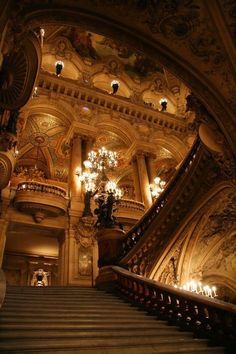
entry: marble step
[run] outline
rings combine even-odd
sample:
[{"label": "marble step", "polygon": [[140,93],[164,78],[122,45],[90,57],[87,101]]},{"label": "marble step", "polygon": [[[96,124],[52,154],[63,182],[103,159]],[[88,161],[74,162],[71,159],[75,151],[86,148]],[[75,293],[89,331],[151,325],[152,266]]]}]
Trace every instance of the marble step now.
[{"label": "marble step", "polygon": [[121,349],[121,353],[123,347],[138,345],[157,345],[161,347],[168,347],[172,346],[172,349],[177,347],[182,348],[180,347],[191,348],[196,347],[204,349],[206,348],[206,341],[202,340],[187,338],[160,338],[156,336],[145,337],[135,336],[126,337],[106,338],[90,338],[89,340],[86,338],[70,338],[69,342],[68,339],[63,337],[54,339],[45,339],[42,334],[42,337],[38,339],[33,339],[27,340],[23,339],[5,340],[1,340],[0,346],[0,350],[21,349],[21,350],[32,349],[37,350],[37,349],[62,348],[66,348],[70,349],[75,348],[97,348],[102,347],[106,348],[119,346]]},{"label": "marble step", "polygon": [[30,314],[34,315],[39,314],[52,314],[56,312],[62,314],[70,313],[71,314],[101,314],[99,313],[106,314],[111,314],[115,315],[120,314],[124,315],[125,314],[128,316],[134,314],[141,314],[142,312],[132,307],[123,308],[111,307],[100,307],[96,306],[88,308],[84,306],[78,307],[70,306],[72,307],[57,307],[51,306],[47,308],[45,307],[37,307],[39,308],[31,307],[17,307],[13,306],[15,307],[10,307],[4,308],[0,311],[0,315],[4,316],[5,314],[9,315]]},{"label": "marble step", "polygon": [[[105,323],[98,322],[98,323],[92,322],[94,323],[67,323],[65,327],[65,323],[37,323],[18,323],[18,324],[6,322],[7,323],[1,323],[1,330],[10,330],[14,331],[19,330],[43,330],[48,331],[53,329],[58,330],[92,330],[96,331],[99,327],[99,330],[112,330],[116,331],[126,329],[130,329],[130,323],[126,322],[127,323],[120,323],[112,322],[114,323],[109,322]],[[155,329],[157,330],[161,328],[171,328],[166,326],[164,327],[158,323],[153,322],[153,323],[148,322],[138,323],[135,324],[135,329]],[[178,330],[176,327],[171,327],[172,329],[175,328]]]},{"label": "marble step", "polygon": [[35,288],[31,287],[8,287],[7,291],[6,300],[0,313],[0,353],[25,354],[70,354],[74,353],[83,354],[173,354],[177,353],[200,354],[223,353],[222,348],[209,348],[205,340],[194,339],[192,333],[181,332],[177,327],[167,326],[167,322],[156,320],[155,316],[149,316],[114,296],[105,292],[90,288],[62,287]]},{"label": "marble step", "polygon": [[181,348],[178,347],[174,349],[170,346],[169,348],[165,347],[164,348],[157,345],[153,345],[149,346],[130,346],[122,348],[122,353],[120,347],[106,348],[98,348],[94,349],[88,348],[75,348],[71,350],[67,348],[65,349],[44,349],[42,350],[38,349],[37,351],[28,349],[25,351],[15,349],[15,350],[11,349],[10,351],[6,350],[5,349],[4,354],[10,353],[15,354],[24,354],[22,353],[31,354],[215,354],[224,354],[223,349],[219,348],[204,348],[206,349],[201,348],[187,347],[181,346]]},{"label": "marble step", "polygon": [[63,334],[63,338],[102,338],[131,337],[136,336],[145,337],[156,336],[162,338],[171,336],[172,338],[181,337],[187,338],[192,338],[192,333],[188,332],[179,332],[175,329],[167,328],[155,328],[157,329],[147,328],[125,329],[121,328],[116,331],[112,330],[113,329],[102,330],[98,327],[93,329],[72,329],[68,331],[64,328],[58,329],[51,329],[46,331],[42,329],[43,330],[33,330],[29,331],[20,329],[12,331],[13,330],[5,330],[1,329],[0,334],[0,339],[11,339],[38,338],[42,338],[42,331],[43,331],[43,339],[54,338],[61,338]]}]

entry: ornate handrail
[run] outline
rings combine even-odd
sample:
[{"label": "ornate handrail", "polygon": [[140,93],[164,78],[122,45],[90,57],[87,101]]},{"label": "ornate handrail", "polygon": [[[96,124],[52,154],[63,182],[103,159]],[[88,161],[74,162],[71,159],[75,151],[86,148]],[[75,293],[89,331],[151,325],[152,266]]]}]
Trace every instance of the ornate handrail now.
[{"label": "ornate handrail", "polygon": [[192,148],[171,180],[170,180],[162,194],[160,196],[146,213],[140,220],[127,234],[127,236],[123,243],[124,252],[124,256],[128,254],[128,253],[137,243],[143,236],[146,230],[152,222],[157,216],[160,212],[165,206],[169,197],[170,193],[173,193],[173,189],[178,185],[180,179],[183,179],[187,174],[197,154],[197,152],[200,148],[201,144],[199,138],[197,138]]},{"label": "ornate handrail", "polygon": [[119,267],[114,266],[110,267],[115,274],[118,285],[118,292],[135,305],[139,306],[146,310],[151,314],[155,315],[158,319],[168,321],[168,325],[177,325],[183,330],[192,331],[197,338],[208,338],[211,344],[215,345],[226,346],[231,349],[236,343],[236,306],[225,302],[175,288],[143,277],[132,273]]},{"label": "ornate handrail", "polygon": [[27,182],[23,182],[19,183],[17,188],[16,192],[20,191],[33,192],[48,193],[59,196],[65,198],[66,198],[66,192],[63,188],[56,186],[48,184],[32,181],[25,181]]}]

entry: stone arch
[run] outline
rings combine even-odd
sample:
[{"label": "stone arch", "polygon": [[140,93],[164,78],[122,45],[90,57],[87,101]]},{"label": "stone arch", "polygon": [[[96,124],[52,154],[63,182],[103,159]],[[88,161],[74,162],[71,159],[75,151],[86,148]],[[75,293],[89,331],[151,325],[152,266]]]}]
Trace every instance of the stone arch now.
[{"label": "stone arch", "polygon": [[94,86],[111,94],[112,92],[111,84],[113,80],[119,81],[120,85],[120,86],[116,95],[121,96],[128,98],[129,98],[131,94],[131,90],[130,89],[126,83],[122,78],[116,78],[111,76],[107,74],[101,73],[96,73],[91,79],[92,82]]},{"label": "stone arch", "polygon": [[[66,122],[66,125],[70,126],[70,125],[76,118],[76,112],[64,99],[62,104],[58,101],[56,97],[50,97],[50,101],[49,103],[49,98],[45,96],[41,97],[34,98],[27,104],[27,108],[28,115],[30,114],[43,113],[54,115]],[[24,108],[21,109],[22,113],[24,112]]]},{"label": "stone arch", "polygon": [[178,138],[174,136],[170,136],[168,139],[164,138],[158,138],[154,139],[154,144],[159,145],[166,149],[171,153],[178,163],[179,163],[183,160],[187,153],[187,151],[186,144],[185,144]]},{"label": "stone arch", "polygon": [[[34,135],[36,134],[44,136],[47,142],[40,150],[41,157],[43,157],[44,164],[41,164],[46,177],[49,178],[53,178],[55,174],[56,162],[59,158],[64,158],[62,148],[63,142],[68,142],[70,138],[72,122],[76,119],[76,112],[66,101],[64,105],[53,100],[50,101],[51,105],[48,105],[48,98],[42,97],[32,98],[32,100],[27,106],[26,113],[22,109],[22,114],[27,113],[27,120],[22,137],[26,134],[27,136],[27,141],[23,145],[19,144],[19,153],[17,166],[24,165],[30,166],[30,164],[35,161],[31,159],[27,159],[28,153],[30,150],[35,153],[35,148],[37,151],[37,146],[34,146]],[[49,124],[48,127],[41,127],[39,124],[40,122]],[[51,142],[57,141],[57,145],[53,144],[53,150],[50,146]],[[59,135],[59,139],[56,137]],[[29,127],[27,124],[28,121]]]},{"label": "stone arch", "polygon": [[[52,66],[52,64],[59,60],[64,62],[64,67],[61,76],[67,78],[75,80],[81,80],[83,72],[86,70],[86,66],[80,57],[76,53],[69,40],[66,37],[60,36],[55,38],[53,42],[50,41],[43,49],[42,65],[42,69],[44,69],[52,73],[55,73],[55,66]],[[60,50],[60,43],[64,43],[65,48]]]},{"label": "stone arch", "polygon": [[[214,215],[218,216],[218,212],[220,209],[219,218],[221,214],[224,217],[224,207],[222,199],[218,197],[221,192],[225,197],[225,204],[229,198],[229,206],[233,209],[233,201],[235,197],[235,187],[233,183],[227,182],[221,182],[212,189],[196,206],[189,217],[185,221],[163,251],[156,263],[149,277],[158,280],[166,266],[168,265],[170,259],[178,249],[177,268],[176,270],[181,284],[186,282],[192,274],[200,278],[204,265],[208,261],[207,257],[199,267],[192,267],[192,261],[194,256],[194,252],[200,255],[203,255],[203,250],[199,248],[199,244],[204,237],[207,241],[207,229],[206,227],[210,221],[208,220],[213,220]],[[209,255],[211,261],[214,262],[214,256],[221,248],[224,241],[225,243],[223,226],[219,229],[213,224],[212,229],[209,234],[209,237],[214,236],[214,228],[216,228],[216,235],[221,235],[222,239],[217,238],[215,241],[215,247],[211,246],[214,244],[209,245],[211,252],[207,251],[208,247],[204,252],[205,256]],[[233,234],[233,231],[227,236],[231,238]],[[232,230],[232,219],[231,221],[230,227]]]},{"label": "stone arch", "polygon": [[136,134],[132,126],[128,123],[124,121],[120,120],[118,125],[116,120],[112,121],[106,117],[101,117],[101,120],[99,120],[93,125],[99,130],[106,130],[114,133],[121,138],[125,145],[125,146],[130,147],[136,137]]}]

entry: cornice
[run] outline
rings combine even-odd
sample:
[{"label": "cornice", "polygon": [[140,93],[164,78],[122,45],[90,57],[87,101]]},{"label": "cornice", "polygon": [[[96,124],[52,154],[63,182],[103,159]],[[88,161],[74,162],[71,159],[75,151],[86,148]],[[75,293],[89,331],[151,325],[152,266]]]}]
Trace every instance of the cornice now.
[{"label": "cornice", "polygon": [[128,99],[123,97],[112,96],[103,92],[103,91],[93,87],[88,87],[82,84],[69,79],[59,78],[54,75],[47,73],[40,73],[37,86],[39,95],[48,95],[53,92],[58,97],[64,97],[65,99],[69,99],[74,103],[78,103],[86,105],[88,108],[96,110],[102,113],[106,113],[117,112],[123,119],[128,120],[131,124],[136,123],[143,123],[158,129],[162,128],[169,130],[182,137],[182,134],[187,132],[188,123],[183,117],[179,118],[174,115],[167,112],[162,112],[149,108],[144,105],[133,103]]}]

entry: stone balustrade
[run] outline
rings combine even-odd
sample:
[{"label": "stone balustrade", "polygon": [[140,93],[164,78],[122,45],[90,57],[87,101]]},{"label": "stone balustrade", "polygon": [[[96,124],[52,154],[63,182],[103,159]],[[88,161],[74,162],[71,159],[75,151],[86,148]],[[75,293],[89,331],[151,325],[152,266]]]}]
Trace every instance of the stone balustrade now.
[{"label": "stone balustrade", "polygon": [[117,210],[114,213],[114,215],[120,219],[125,218],[135,220],[133,221],[139,220],[144,215],[145,211],[145,207],[143,203],[134,200],[128,199],[121,199],[118,204],[117,206]]},{"label": "stone balustrade", "polygon": [[173,192],[173,187],[177,186],[177,181],[183,178],[183,176],[187,174],[189,170],[192,165],[192,163],[196,156],[197,150],[199,150],[199,141],[197,141],[190,152],[187,158],[186,158],[176,174],[173,177],[170,181],[161,195],[157,199],[153,205],[142,219],[128,232],[124,245],[124,249],[126,254],[136,245],[138,241],[145,233],[145,231],[157,216],[165,207],[169,198],[169,194]]},{"label": "stone balustrade", "polygon": [[33,215],[35,221],[39,223],[46,217],[54,217],[65,214],[67,208],[68,200],[66,192],[63,188],[57,186],[39,182],[33,181],[26,181],[18,184],[15,195],[14,201],[14,205],[19,211]]},{"label": "stone balustrade", "polygon": [[[141,275],[149,276],[154,268],[156,263],[161,255],[161,250],[167,245],[177,228],[184,219],[188,215],[189,211],[188,205],[195,203],[206,193],[207,188],[205,182],[210,175],[210,173],[215,167],[215,162],[210,153],[201,143],[198,138],[189,154],[168,184],[164,191],[149,210],[142,218],[127,234],[127,236],[123,243],[124,255],[120,262],[134,272]],[[217,180],[212,180],[211,183],[216,183]]]},{"label": "stone balustrade", "polygon": [[23,182],[18,184],[17,191],[30,191],[35,192],[48,193],[63,197],[64,198],[66,198],[66,192],[63,188],[56,186],[33,181],[26,181],[28,182]]},{"label": "stone balustrade", "polygon": [[99,109],[105,112],[118,112],[120,116],[125,119],[131,121],[143,122],[152,126],[157,126],[169,129],[173,131],[178,135],[178,133],[181,135],[187,131],[188,127],[187,121],[182,117],[180,118],[173,114],[158,111],[139,102],[132,103],[130,99],[121,96],[117,97],[107,94],[101,90],[96,88],[92,88],[85,86],[81,83],[79,85],[72,80],[60,77],[60,80],[54,75],[47,73],[41,73],[37,84],[39,92],[44,93],[53,92],[81,102],[90,108],[94,108]]},{"label": "stone balustrade", "polygon": [[207,338],[210,345],[217,345],[226,347],[226,353],[232,353],[236,340],[236,306],[228,303],[201,295],[196,294],[186,291],[177,289],[171,286],[154,281],[132,273],[119,267],[110,267],[110,271],[115,275],[109,279],[116,279],[116,289],[123,297],[134,305],[140,307],[148,313],[157,317],[157,319],[166,321],[169,325],[179,326],[182,331],[189,331],[193,332],[195,337],[200,338]]}]

